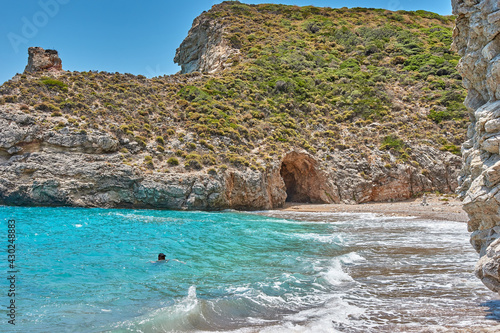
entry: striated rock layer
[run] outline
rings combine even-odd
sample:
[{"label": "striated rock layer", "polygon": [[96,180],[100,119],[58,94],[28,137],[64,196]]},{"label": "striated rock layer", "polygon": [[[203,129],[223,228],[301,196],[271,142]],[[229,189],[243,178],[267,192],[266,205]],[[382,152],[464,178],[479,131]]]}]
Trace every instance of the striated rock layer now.
[{"label": "striated rock layer", "polygon": [[469,216],[468,230],[472,233],[470,241],[481,257],[476,267],[476,274],[489,289],[500,293],[500,248],[498,239],[500,235],[500,86],[500,2],[492,0],[452,0],[454,14],[458,16],[454,33],[454,47],[462,57],[457,69],[462,74],[464,86],[469,90],[465,103],[469,111],[471,120],[466,141],[462,147],[464,166],[459,180],[460,186],[458,190],[464,198],[464,208]]}]

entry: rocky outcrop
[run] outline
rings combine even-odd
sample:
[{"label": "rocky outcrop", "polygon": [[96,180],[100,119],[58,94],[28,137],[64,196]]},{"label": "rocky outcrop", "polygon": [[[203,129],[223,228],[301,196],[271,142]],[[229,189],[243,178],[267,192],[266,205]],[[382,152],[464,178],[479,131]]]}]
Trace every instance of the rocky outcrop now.
[{"label": "rocky outcrop", "polygon": [[282,207],[286,199],[287,195],[285,191],[283,181],[279,175],[277,168],[275,167],[265,172],[242,171],[230,171],[225,176],[223,187],[225,188],[225,201],[227,206],[234,209],[240,209],[247,210],[267,208],[268,209]]},{"label": "rocky outcrop", "polygon": [[283,205],[286,197],[282,180],[272,176],[278,172],[263,173],[233,170],[218,174],[201,172],[177,173],[145,172],[138,167],[131,166],[123,163],[119,147],[138,152],[138,148],[127,140],[120,140],[107,134],[96,131],[84,132],[72,132],[65,127],[58,130],[48,130],[37,124],[34,117],[23,113],[17,104],[0,107],[0,184],[0,204],[15,205],[73,206],[96,207],[118,207],[215,210],[228,208],[251,209],[270,209]]},{"label": "rocky outcrop", "polygon": [[499,293],[500,291],[499,285],[498,281],[500,281],[500,241],[497,231],[495,231],[496,236],[487,248],[485,252],[479,260],[476,266],[475,274],[488,288],[495,292]]},{"label": "rocky outcrop", "polygon": [[232,46],[226,35],[225,28],[221,23],[205,14],[200,16],[195,19],[188,35],[176,51],[174,62],[181,66],[181,73],[202,72],[210,73],[222,70],[232,65],[231,57],[240,53],[238,49]]},{"label": "rocky outcrop", "polygon": [[33,73],[43,71],[62,71],[62,62],[58,55],[58,52],[55,50],[45,50],[40,47],[30,47],[28,50],[29,57],[28,59],[28,63],[25,69],[25,73]]},{"label": "rocky outcrop", "polygon": [[498,240],[500,234],[500,84],[500,2],[491,0],[452,0],[453,10],[457,18],[454,34],[454,47],[462,57],[457,69],[463,77],[463,83],[469,92],[465,102],[470,114],[471,122],[467,135],[467,140],[462,147],[464,166],[461,174],[459,191],[464,199],[464,209],[469,215],[468,230],[472,232],[471,243],[481,256],[476,268],[476,274],[488,288],[496,292],[500,291],[500,277],[498,271],[500,263]]}]

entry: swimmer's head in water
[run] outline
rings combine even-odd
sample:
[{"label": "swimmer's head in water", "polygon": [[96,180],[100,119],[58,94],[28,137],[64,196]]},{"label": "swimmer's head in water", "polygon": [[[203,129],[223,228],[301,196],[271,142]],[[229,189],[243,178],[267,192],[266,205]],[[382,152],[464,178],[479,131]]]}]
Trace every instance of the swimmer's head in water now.
[{"label": "swimmer's head in water", "polygon": [[166,258],[165,254],[161,253],[159,253],[158,256],[158,260],[165,260]]}]

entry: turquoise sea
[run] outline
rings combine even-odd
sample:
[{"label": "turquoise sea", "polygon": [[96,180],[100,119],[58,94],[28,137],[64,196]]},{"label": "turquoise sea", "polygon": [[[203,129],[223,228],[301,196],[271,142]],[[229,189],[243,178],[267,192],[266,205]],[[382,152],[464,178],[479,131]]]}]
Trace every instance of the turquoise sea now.
[{"label": "turquoise sea", "polygon": [[[262,212],[252,213],[226,212],[218,213],[104,209],[0,207],[0,241],[1,247],[0,270],[4,276],[9,270],[7,258],[7,220],[16,220],[16,326],[8,324],[9,280],[3,277],[0,284],[0,332],[371,332],[474,331],[500,324],[500,301],[472,275],[477,256],[468,242],[469,236],[464,223],[360,214]],[[159,252],[165,253],[169,261],[165,263],[154,262]]]}]

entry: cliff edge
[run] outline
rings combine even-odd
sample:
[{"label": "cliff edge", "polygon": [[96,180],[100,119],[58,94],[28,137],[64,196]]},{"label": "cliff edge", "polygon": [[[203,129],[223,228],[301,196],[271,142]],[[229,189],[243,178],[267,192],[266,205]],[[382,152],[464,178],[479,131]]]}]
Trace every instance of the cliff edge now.
[{"label": "cliff edge", "polygon": [[468,230],[472,232],[471,243],[480,255],[475,272],[486,286],[496,292],[500,292],[500,122],[500,2],[491,0],[452,0],[453,11],[457,18],[453,46],[462,57],[458,66],[459,71],[463,77],[463,83],[469,92],[465,101],[471,120],[467,135],[467,140],[462,147],[464,166],[459,180],[460,186],[458,190],[464,199],[464,210],[469,214]]}]

